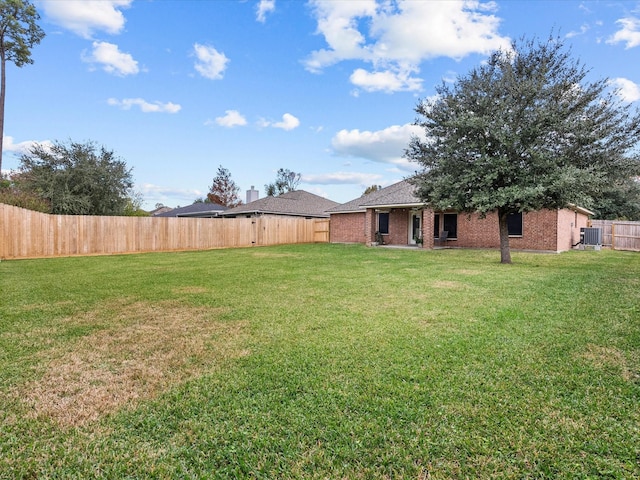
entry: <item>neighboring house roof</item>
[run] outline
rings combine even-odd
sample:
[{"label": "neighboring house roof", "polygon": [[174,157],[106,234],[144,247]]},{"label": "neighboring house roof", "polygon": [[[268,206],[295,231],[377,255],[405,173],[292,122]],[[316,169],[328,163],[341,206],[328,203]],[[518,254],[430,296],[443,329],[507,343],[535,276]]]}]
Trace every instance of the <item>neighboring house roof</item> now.
[{"label": "neighboring house roof", "polygon": [[175,209],[155,215],[158,217],[195,217],[204,218],[217,217],[227,209],[227,207],[211,203],[195,203],[188,206]]},{"label": "neighboring house roof", "polygon": [[410,183],[406,180],[404,180],[363,196],[329,210],[328,213],[350,213],[363,212],[368,208],[405,207],[423,206],[425,203],[418,198],[415,194],[415,186]]},{"label": "neighboring house roof", "polygon": [[235,207],[224,212],[223,216],[252,215],[269,214],[314,217],[328,217],[327,210],[338,205],[338,203],[303,190],[298,190],[275,196],[268,196],[249,203]]}]

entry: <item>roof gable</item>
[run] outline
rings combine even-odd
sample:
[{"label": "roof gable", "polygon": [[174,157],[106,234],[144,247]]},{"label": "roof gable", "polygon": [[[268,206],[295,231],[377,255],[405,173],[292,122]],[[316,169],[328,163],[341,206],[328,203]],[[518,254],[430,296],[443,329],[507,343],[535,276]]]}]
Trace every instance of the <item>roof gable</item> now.
[{"label": "roof gable", "polygon": [[408,180],[404,180],[389,186],[362,196],[349,202],[343,204],[329,210],[329,213],[343,213],[364,211],[368,208],[391,207],[424,205],[423,201],[415,195],[415,186],[411,184]]}]

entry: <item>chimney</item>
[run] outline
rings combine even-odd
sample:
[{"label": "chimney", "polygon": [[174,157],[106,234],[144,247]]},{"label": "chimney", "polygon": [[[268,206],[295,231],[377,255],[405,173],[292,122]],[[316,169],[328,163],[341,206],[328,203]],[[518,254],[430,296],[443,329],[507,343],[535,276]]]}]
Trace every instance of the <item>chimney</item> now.
[{"label": "chimney", "polygon": [[259,191],[255,190],[253,185],[252,185],[250,190],[246,190],[246,202],[247,204],[252,202],[258,200],[259,196]]}]

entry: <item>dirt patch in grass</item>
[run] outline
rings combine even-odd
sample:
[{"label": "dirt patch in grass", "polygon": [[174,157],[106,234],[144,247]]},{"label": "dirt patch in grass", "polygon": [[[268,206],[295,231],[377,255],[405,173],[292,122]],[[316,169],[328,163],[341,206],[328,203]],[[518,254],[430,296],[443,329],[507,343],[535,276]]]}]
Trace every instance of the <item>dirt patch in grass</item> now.
[{"label": "dirt patch in grass", "polygon": [[463,275],[471,275],[469,276],[479,275],[483,273],[483,272],[479,270],[467,269],[459,269],[455,271],[455,273]]},{"label": "dirt patch in grass", "polygon": [[637,381],[640,375],[631,369],[623,353],[615,348],[588,344],[585,351],[581,356],[597,368],[605,369],[606,368],[614,368],[620,371],[622,376],[625,381]]},{"label": "dirt patch in grass", "polygon": [[[134,405],[137,401],[152,398],[171,386],[215,369],[221,362],[249,354],[241,348],[245,322],[226,323],[218,320],[224,309],[186,307],[176,302],[163,301],[153,304],[138,302],[128,304],[108,305],[67,322],[74,324],[98,323],[109,325],[76,340],[64,350],[60,348],[43,352],[44,373],[40,379],[24,385],[17,394],[30,406],[33,417],[48,417],[63,426],[83,425],[126,406]],[[110,312],[111,318],[104,318],[105,312]]]}]

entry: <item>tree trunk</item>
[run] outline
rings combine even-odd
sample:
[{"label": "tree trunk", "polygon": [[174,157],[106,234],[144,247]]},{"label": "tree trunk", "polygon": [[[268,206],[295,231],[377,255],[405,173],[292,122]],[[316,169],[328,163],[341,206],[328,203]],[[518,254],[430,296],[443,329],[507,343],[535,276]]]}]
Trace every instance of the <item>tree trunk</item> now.
[{"label": "tree trunk", "polygon": [[510,246],[509,242],[508,225],[507,220],[509,212],[499,208],[498,210],[499,224],[500,247],[501,257],[501,264],[511,264]]}]

